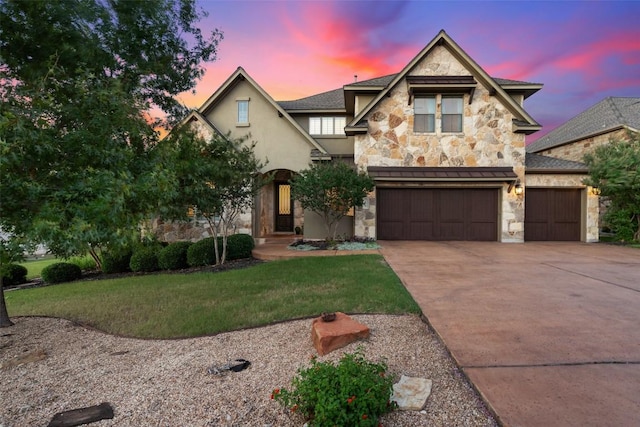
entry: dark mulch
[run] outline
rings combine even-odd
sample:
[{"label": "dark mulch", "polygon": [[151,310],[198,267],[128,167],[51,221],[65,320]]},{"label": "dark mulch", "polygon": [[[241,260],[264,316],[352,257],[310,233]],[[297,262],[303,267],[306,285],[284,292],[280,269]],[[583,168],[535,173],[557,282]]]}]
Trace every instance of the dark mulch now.
[{"label": "dark mulch", "polygon": [[[84,271],[80,280],[90,281],[128,277],[133,277],[159,273],[168,274],[189,274],[202,272],[213,273],[251,267],[265,262],[254,258],[246,258],[230,261],[226,261],[224,265],[195,267],[179,270],[148,272],[128,272],[108,274],[95,270],[91,271]],[[50,286],[39,278],[37,278],[29,282],[17,286],[5,287],[5,291],[15,289],[25,289],[37,287]]]}]

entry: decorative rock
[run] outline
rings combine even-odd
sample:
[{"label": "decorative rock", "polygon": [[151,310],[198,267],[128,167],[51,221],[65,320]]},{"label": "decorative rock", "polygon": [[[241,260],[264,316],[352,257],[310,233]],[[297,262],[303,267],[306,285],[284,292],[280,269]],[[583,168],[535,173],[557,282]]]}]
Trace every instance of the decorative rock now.
[{"label": "decorative rock", "polygon": [[311,329],[313,343],[319,355],[325,355],[338,348],[344,347],[350,343],[359,339],[364,339],[369,337],[370,331],[368,327],[354,320],[345,314],[340,312],[336,312],[336,319],[331,322],[324,322],[320,316],[312,321],[312,331]]},{"label": "decorative rock", "polygon": [[400,381],[393,385],[393,392],[391,400],[397,402],[399,410],[413,410],[418,411],[422,409],[431,393],[432,385],[432,380],[423,378],[409,377],[402,375]]},{"label": "decorative rock", "polygon": [[114,419],[114,412],[112,407],[107,401],[99,405],[88,407],[62,412],[55,414],[53,418],[48,425],[48,427],[73,427],[98,421],[105,419]]}]

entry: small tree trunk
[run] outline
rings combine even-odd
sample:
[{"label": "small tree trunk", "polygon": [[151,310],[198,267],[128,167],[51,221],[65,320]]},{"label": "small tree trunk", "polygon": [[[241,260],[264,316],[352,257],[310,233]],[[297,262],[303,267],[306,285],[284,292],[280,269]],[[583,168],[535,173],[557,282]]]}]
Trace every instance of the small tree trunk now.
[{"label": "small tree trunk", "polygon": [[636,215],[636,220],[637,226],[636,231],[634,234],[634,240],[639,241],[640,241],[640,215]]},{"label": "small tree trunk", "polygon": [[14,326],[13,322],[10,319],[7,312],[3,286],[3,279],[0,274],[0,327],[4,328],[5,327]]},{"label": "small tree trunk", "polygon": [[92,258],[96,264],[97,269],[102,272],[102,264],[100,256],[98,254],[93,246],[89,246],[89,253]]}]

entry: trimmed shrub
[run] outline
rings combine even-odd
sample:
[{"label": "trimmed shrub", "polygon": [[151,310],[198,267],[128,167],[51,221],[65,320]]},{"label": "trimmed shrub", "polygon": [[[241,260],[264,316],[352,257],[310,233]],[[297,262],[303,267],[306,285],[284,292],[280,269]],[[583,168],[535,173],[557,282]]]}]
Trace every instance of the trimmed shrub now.
[{"label": "trimmed shrub", "polygon": [[187,259],[187,253],[190,246],[192,245],[191,242],[184,241],[182,242],[175,242],[170,244],[161,250],[158,254],[158,265],[160,269],[167,270],[176,270],[186,268],[189,266]]},{"label": "trimmed shrub", "polygon": [[250,258],[252,255],[252,249],[254,248],[255,244],[253,237],[247,234],[236,234],[228,236],[227,242],[227,260],[232,260],[246,258]]},{"label": "trimmed shrub", "polygon": [[81,278],[82,274],[81,269],[77,265],[66,262],[61,262],[49,265],[42,270],[42,278],[45,282],[53,284],[54,283],[59,283],[73,281]]},{"label": "trimmed shrub", "polygon": [[[215,254],[214,239],[213,237],[209,237],[194,243],[188,248],[187,255],[187,261],[189,266],[195,267],[215,264]],[[221,249],[221,239],[219,239],[219,249]]]},{"label": "trimmed shrub", "polygon": [[130,262],[132,255],[132,251],[127,249],[122,249],[122,250],[110,252],[103,254],[102,259],[102,271],[107,274],[122,273],[131,271],[130,268]]},{"label": "trimmed shrub", "polygon": [[28,280],[26,278],[28,271],[24,266],[17,264],[9,264],[6,271],[3,275],[3,287],[14,286],[24,283]]},{"label": "trimmed shrub", "polygon": [[132,271],[137,272],[151,272],[159,270],[158,261],[158,246],[153,246],[151,247],[141,248],[135,251],[131,257],[130,263],[130,267]]}]

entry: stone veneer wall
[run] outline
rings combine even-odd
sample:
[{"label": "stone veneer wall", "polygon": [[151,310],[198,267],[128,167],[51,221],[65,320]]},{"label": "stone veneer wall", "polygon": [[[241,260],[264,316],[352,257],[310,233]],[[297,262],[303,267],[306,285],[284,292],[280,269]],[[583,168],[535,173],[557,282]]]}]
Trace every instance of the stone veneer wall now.
[{"label": "stone veneer wall", "polygon": [[[463,133],[443,133],[439,130],[441,118],[441,103],[438,97],[435,133],[413,133],[413,104],[409,104],[409,97],[406,81],[402,80],[390,92],[390,96],[383,99],[365,118],[368,122],[369,129],[367,135],[355,135],[354,159],[360,171],[366,171],[368,166],[445,167],[512,167],[520,179],[524,181],[525,135],[512,133],[512,114],[494,97],[489,94],[489,89],[478,83],[471,104],[468,93],[464,95]],[[520,242],[524,240],[524,206],[520,197],[508,192],[506,183],[501,194],[500,231],[499,240],[505,242]],[[469,71],[453,57],[445,47],[438,46],[424,59],[408,75],[470,75]],[[356,212],[355,234],[359,236],[376,237],[376,200],[374,191],[369,196],[364,207]],[[482,185],[470,183],[466,186]]]},{"label": "stone veneer wall", "polygon": [[526,174],[525,197],[527,188],[537,187],[544,188],[578,188],[582,189],[582,202],[583,220],[581,234],[583,241],[590,242],[597,242],[599,239],[599,197],[591,193],[590,189],[582,183],[583,179],[587,178],[587,175],[569,174]]},{"label": "stone veneer wall", "polygon": [[619,130],[587,138],[568,144],[548,149],[538,153],[542,155],[559,158],[567,160],[582,162],[584,161],[583,156],[587,153],[593,151],[596,147],[608,144],[612,140],[628,140],[627,130],[623,129],[619,129]]},{"label": "stone veneer wall", "polygon": [[[195,242],[214,235],[207,221],[203,219],[192,219],[188,221],[164,221],[159,218],[155,218],[151,224],[151,231],[159,240],[164,242],[189,241]],[[251,225],[251,213],[241,213],[228,234],[252,234]]]}]

